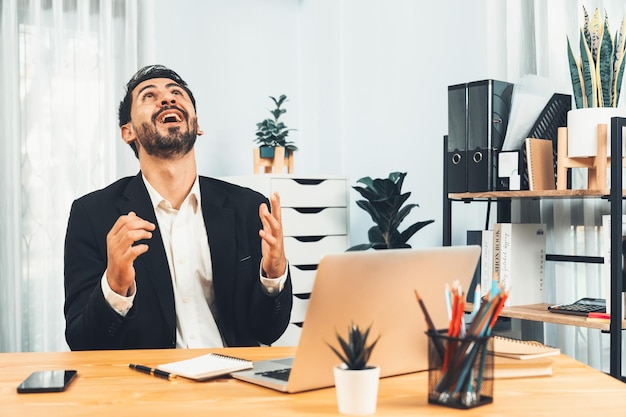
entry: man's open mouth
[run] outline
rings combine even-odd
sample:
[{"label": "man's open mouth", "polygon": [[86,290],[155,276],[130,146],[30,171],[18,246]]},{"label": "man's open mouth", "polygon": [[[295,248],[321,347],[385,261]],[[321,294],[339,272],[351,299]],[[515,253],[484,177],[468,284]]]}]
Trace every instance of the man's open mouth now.
[{"label": "man's open mouth", "polygon": [[175,123],[183,121],[183,117],[182,116],[179,112],[170,110],[167,110],[157,117],[157,121],[164,124],[171,123]]}]

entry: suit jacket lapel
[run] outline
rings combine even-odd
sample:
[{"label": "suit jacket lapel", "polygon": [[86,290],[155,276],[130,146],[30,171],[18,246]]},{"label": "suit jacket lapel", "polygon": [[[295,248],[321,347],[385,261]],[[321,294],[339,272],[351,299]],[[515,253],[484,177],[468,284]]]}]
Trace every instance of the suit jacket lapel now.
[{"label": "suit jacket lapel", "polygon": [[[228,202],[222,192],[200,176],[201,203],[203,215],[210,247],[213,276],[213,284],[219,311],[224,312],[230,310],[229,301],[234,299],[236,268],[237,261],[235,229],[235,216],[233,211],[227,207]],[[225,332],[230,331],[234,328],[233,323],[225,323],[230,319],[220,314],[218,324],[226,341],[231,339]]]},{"label": "suit jacket lapel", "polygon": [[[134,179],[130,181],[119,202],[118,206],[121,215],[133,211],[141,218],[155,224],[156,228],[152,233],[152,239],[137,242],[149,245],[149,250],[136,259],[134,265],[136,272],[136,280],[141,282],[138,286],[138,291],[154,291],[166,319],[168,327],[175,332],[176,321],[173,288],[166,255],[159,227],[149,195],[140,172]],[[144,288],[147,283],[152,288]]]}]

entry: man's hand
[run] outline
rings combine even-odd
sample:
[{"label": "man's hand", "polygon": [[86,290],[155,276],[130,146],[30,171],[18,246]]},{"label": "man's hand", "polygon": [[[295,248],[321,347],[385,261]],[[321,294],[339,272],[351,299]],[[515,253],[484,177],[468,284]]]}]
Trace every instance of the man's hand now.
[{"label": "man's hand", "polygon": [[263,257],[262,264],[262,268],[268,278],[278,278],[284,274],[287,266],[287,263],[284,248],[282,222],[280,200],[278,193],[274,192],[270,198],[270,202],[272,210],[270,212],[266,204],[261,204],[259,208],[259,214],[263,227],[259,232],[262,242],[262,251]]},{"label": "man's hand", "polygon": [[133,263],[136,258],[148,250],[148,245],[143,244],[133,245],[136,241],[143,239],[149,239],[153,236],[151,232],[155,230],[155,225],[138,217],[134,212],[129,212],[129,214],[120,216],[112,228],[107,235],[107,256],[108,260],[106,273],[108,283],[111,289],[122,296],[129,296],[133,294],[135,290],[134,286],[135,274]]}]

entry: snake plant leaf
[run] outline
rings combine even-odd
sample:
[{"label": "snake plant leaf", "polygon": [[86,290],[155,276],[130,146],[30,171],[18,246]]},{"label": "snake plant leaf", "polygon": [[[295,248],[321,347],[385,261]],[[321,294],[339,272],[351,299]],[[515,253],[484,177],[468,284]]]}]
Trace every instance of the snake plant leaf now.
[{"label": "snake plant leaf", "polygon": [[581,78],[582,78],[580,66],[576,60],[573,54],[570,43],[569,38],[567,38],[568,54],[569,65],[571,78],[572,82],[573,92],[576,108],[580,108],[584,107],[583,100],[583,88],[581,82]]},{"label": "snake plant leaf", "polygon": [[614,93],[612,107],[616,107],[619,100],[621,87],[623,81],[623,77],[626,60],[622,54],[619,65],[619,69],[614,81],[613,89]]},{"label": "snake plant leaf", "polygon": [[598,51],[597,64],[596,68],[597,72],[596,76],[598,88],[598,107],[611,107],[612,75],[613,77],[612,58],[614,54],[613,47],[613,42],[608,24],[608,19],[605,18],[604,23],[604,28],[600,33],[600,45]]},{"label": "snake plant leaf", "polygon": [[589,38],[587,42],[595,65],[598,57],[598,51],[600,47],[601,38],[604,27],[601,17],[599,8],[596,8],[593,15],[591,19],[588,23],[588,28]]},{"label": "snake plant leaf", "polygon": [[626,47],[626,41],[625,37],[626,31],[626,19],[622,19],[622,23],[619,30],[616,34],[615,38],[614,59],[614,70],[612,90],[612,107],[617,107],[623,78],[625,60],[624,59]]},{"label": "snake plant leaf", "polygon": [[595,95],[596,88],[595,67],[589,46],[584,42],[584,38],[581,34],[580,40],[581,64],[581,68],[585,101],[585,107],[597,107],[596,94]]}]

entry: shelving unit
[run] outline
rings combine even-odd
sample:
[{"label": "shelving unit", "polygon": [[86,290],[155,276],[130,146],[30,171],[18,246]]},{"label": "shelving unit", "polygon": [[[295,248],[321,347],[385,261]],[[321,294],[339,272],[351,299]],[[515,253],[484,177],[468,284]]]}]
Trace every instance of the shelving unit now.
[{"label": "shelving unit", "polygon": [[[501,316],[540,322],[546,322],[598,329],[610,332],[610,375],[616,378],[622,379],[622,329],[626,329],[626,322],[617,318],[622,317],[623,272],[622,267],[622,203],[626,193],[623,189],[622,180],[622,164],[610,164],[610,189],[594,190],[509,191],[501,191],[470,193],[447,193],[447,175],[444,163],[443,194],[443,244],[447,246],[451,245],[452,225],[452,202],[492,201],[498,205],[497,222],[510,222],[510,209],[511,199],[603,198],[610,202],[611,228],[610,234],[611,256],[611,287],[610,314],[612,318],[609,324],[588,322],[583,319],[567,317],[553,317],[559,315],[547,312],[547,305],[516,306],[503,309]],[[623,128],[626,127],[626,118],[611,118],[611,153],[613,160],[622,161]],[[600,263],[604,262],[603,257],[591,256],[547,255],[546,260]],[[444,137],[444,155],[447,149],[447,137]]]}]

